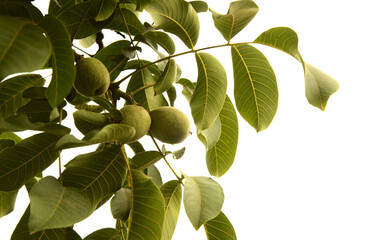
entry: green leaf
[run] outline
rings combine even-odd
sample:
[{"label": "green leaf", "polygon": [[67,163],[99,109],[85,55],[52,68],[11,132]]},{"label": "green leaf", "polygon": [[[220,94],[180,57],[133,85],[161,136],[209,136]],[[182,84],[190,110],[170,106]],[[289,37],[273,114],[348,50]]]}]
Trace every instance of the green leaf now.
[{"label": "green leaf", "polygon": [[122,116],[121,112],[117,109],[116,108],[111,102],[106,99],[102,97],[95,97],[91,99],[100,106],[107,110],[110,114],[113,119],[117,122],[119,122],[122,120]]},{"label": "green leaf", "polygon": [[227,95],[226,98],[225,103],[219,115],[221,126],[221,133],[219,138],[215,145],[208,149],[206,155],[206,161],[209,173],[214,176],[220,177],[226,173],[233,163],[235,158],[237,148],[238,140],[238,120],[236,112],[234,107],[229,97]]},{"label": "green leaf", "polygon": [[2,1],[4,2],[0,2],[0,15],[5,15],[24,18],[28,19],[34,22],[39,22],[43,17],[43,15],[39,9],[30,3],[23,2],[9,1]]},{"label": "green leaf", "polygon": [[90,132],[81,140],[80,140],[69,134],[64,136],[57,142],[56,146],[56,150],[60,150],[65,149],[86,146],[101,143],[105,143],[114,141],[118,141],[122,143],[125,143],[131,140],[135,133],[135,129],[131,126],[123,124],[109,124],[99,130],[94,130]]},{"label": "green leaf", "polygon": [[257,13],[259,9],[257,5],[253,1],[249,0],[242,0],[238,1],[231,2],[227,14],[223,15],[211,10],[212,14],[212,19],[213,17],[215,27],[216,27],[227,41],[230,42],[231,39],[243,29],[247,26]]},{"label": "green leaf", "polygon": [[101,0],[100,2],[100,6],[99,11],[96,17],[95,18],[96,21],[102,21],[108,19],[114,12],[116,8],[117,3],[116,0]]},{"label": "green leaf", "polygon": [[9,132],[2,132],[4,133],[0,133],[0,140],[4,139],[5,140],[11,140],[16,144],[18,143],[23,139],[21,138],[17,135],[15,133]]},{"label": "green leaf", "polygon": [[160,240],[162,235],[162,231],[165,211],[164,199],[159,189],[145,174],[138,170],[131,170],[131,180],[132,184],[131,188],[132,192],[132,210],[130,214],[127,238],[131,240],[141,240],[145,239]]},{"label": "green leaf", "polygon": [[208,240],[235,240],[237,239],[235,231],[231,223],[224,213],[220,211],[220,214],[216,217],[214,219],[210,220],[204,224],[205,231],[207,236]]},{"label": "green leaf", "polygon": [[176,88],[172,85],[167,91],[167,95],[169,100],[169,103],[171,107],[174,107],[174,104],[177,97],[177,92]]},{"label": "green leaf", "polygon": [[70,39],[81,39],[89,36],[96,33],[101,30],[100,25],[95,23],[94,20],[98,14],[100,10],[100,4],[101,0],[92,0],[80,2],[64,9],[60,14],[56,17],[63,22],[67,29],[70,35]]},{"label": "green leaf", "polygon": [[144,32],[144,28],[142,23],[134,13],[128,9],[118,6],[120,7],[117,7],[112,18],[105,27],[105,28],[109,29],[126,33],[132,36],[135,36]]},{"label": "green leaf", "polygon": [[12,212],[14,209],[15,204],[18,192],[18,190],[14,190],[16,191],[0,191],[0,218]]},{"label": "green leaf", "polygon": [[31,234],[35,233],[41,230],[48,229],[68,227],[76,223],[81,221],[90,215],[89,199],[82,192],[74,188],[64,187],[61,184],[58,180],[51,176],[47,176],[39,181],[31,190],[30,195],[30,214],[28,226]]},{"label": "green leaf", "polygon": [[102,228],[104,229],[100,229],[90,234],[83,239],[85,240],[123,240],[121,232],[119,230],[111,228]]},{"label": "green leaf", "polygon": [[53,110],[53,109],[50,105],[47,99],[34,99],[30,101],[25,105],[19,108],[17,111],[18,114],[26,114],[31,122],[42,122],[47,123],[53,119],[51,115]]},{"label": "green leaf", "polygon": [[174,59],[170,59],[167,63],[165,68],[162,74],[157,81],[154,87],[155,96],[163,92],[168,90],[173,84],[176,80],[177,72],[177,65],[175,60]]},{"label": "green leaf", "polygon": [[324,111],[326,107],[329,97],[339,89],[339,83],[331,77],[325,73],[311,65],[305,62],[305,91],[307,99],[310,104]]},{"label": "green leaf", "polygon": [[23,91],[22,96],[23,98],[36,99],[46,99],[46,89],[48,88],[41,86],[37,87],[32,87],[28,88]]},{"label": "green leaf", "polygon": [[209,8],[207,3],[203,1],[190,1],[190,3],[195,10],[195,11],[199,13],[202,12],[207,12]]},{"label": "green leaf", "polygon": [[73,113],[73,114],[75,125],[80,132],[85,135],[89,132],[96,129],[101,129],[105,126],[110,123],[110,119],[106,116],[102,114],[92,112],[85,110],[78,110]]},{"label": "green leaf", "polygon": [[[174,42],[171,37],[167,34],[163,32],[157,31],[147,31],[142,34],[142,35],[145,39],[145,43],[149,44],[151,46],[155,46],[160,45],[167,53],[171,55],[175,53],[176,47]],[[157,50],[157,48],[154,49]]]},{"label": "green leaf", "polygon": [[158,169],[155,165],[151,165],[146,169],[147,173],[146,175],[154,182],[157,187],[159,187],[164,184],[163,183],[160,171]]},{"label": "green leaf", "polygon": [[54,16],[58,16],[60,13],[64,11],[68,8],[76,4],[76,0],[50,0],[49,2],[48,15]]},{"label": "green leaf", "polygon": [[127,188],[120,188],[115,194],[110,203],[110,207],[113,218],[116,219],[123,221],[121,222],[125,222],[128,220],[131,208],[131,190]]},{"label": "green leaf", "polygon": [[177,180],[173,180],[166,183],[160,187],[162,193],[165,201],[165,217],[164,221],[163,230],[162,240],[171,240],[177,224],[178,219],[181,206],[182,196],[182,192],[181,183]]},{"label": "green leaf", "polygon": [[43,28],[49,40],[51,46],[52,52],[51,62],[53,70],[52,79],[48,87],[46,94],[48,99],[51,106],[54,107],[58,106],[68,94],[73,86],[74,81],[75,77],[74,56],[73,52],[71,48],[72,47],[68,33],[65,27],[62,22],[55,18],[47,15],[39,25]]},{"label": "green leaf", "polygon": [[255,42],[262,44],[267,45],[271,47],[276,48],[292,56],[302,63],[304,69],[305,79],[305,90],[307,99],[310,104],[324,111],[326,107],[328,99],[332,94],[338,90],[339,86],[338,82],[328,75],[311,65],[305,62],[301,56],[298,49],[298,37],[295,31],[289,28],[285,27],[275,27],[277,28],[272,28],[262,33],[259,37],[255,39]]},{"label": "green leaf", "polygon": [[87,194],[91,204],[91,209],[95,209],[101,200],[120,189],[125,178],[127,169],[126,170],[125,160],[120,145],[114,145],[114,146],[90,153],[79,155],[74,158],[65,166],[67,168],[62,172],[63,185],[69,187],[73,187],[78,189]]},{"label": "green leaf", "polygon": [[126,40],[121,40],[114,42],[101,50],[95,55],[95,59],[96,58],[102,62],[106,67],[109,72],[110,76],[111,82],[113,82],[121,72],[128,61],[128,58],[121,53],[123,49],[130,46],[130,42]]},{"label": "green leaf", "polygon": [[136,5],[136,11],[142,11],[153,1],[155,0],[128,0],[131,2]]},{"label": "green leaf", "polygon": [[198,76],[197,83],[190,102],[191,112],[198,131],[201,131],[208,128],[212,125],[222,108],[225,100],[227,85],[227,78],[225,70],[221,63],[213,56],[207,53],[196,53],[196,57],[198,69]]},{"label": "green leaf", "polygon": [[160,152],[156,151],[143,151],[145,152],[140,152],[134,155],[130,162],[130,165],[132,169],[139,169],[137,170],[145,169],[149,167],[161,159],[163,156]]},{"label": "green leaf", "polygon": [[30,214],[30,206],[28,206],[25,212],[16,227],[11,237],[11,240],[36,240],[34,239],[41,240],[47,239],[50,240],[58,240],[65,239],[66,237],[66,228],[50,229],[43,230],[33,234],[30,234],[28,227],[29,218]]},{"label": "green leaf", "polygon": [[48,61],[50,54],[50,47],[48,41],[41,30],[36,26],[34,22],[16,17],[0,15],[0,27],[1,31],[0,42],[0,81],[8,75],[21,72],[30,72],[41,68]]},{"label": "green leaf", "polygon": [[58,152],[54,151],[55,143],[59,140],[60,136],[48,133],[39,133],[41,134],[34,135],[21,141],[16,145],[0,152],[0,191],[10,191],[18,189],[39,173],[52,164],[58,158]]},{"label": "green leaf", "polygon": [[146,10],[150,13],[155,23],[155,27],[158,29],[162,29],[167,32],[172,33],[179,37],[185,44],[188,48],[193,49],[197,42],[199,36],[200,28],[200,24],[199,19],[197,13],[190,3],[183,0],[154,0],[149,6]]},{"label": "green leaf", "polygon": [[[149,87],[145,89],[140,91],[139,91],[134,94],[134,100],[141,105],[147,110],[150,111],[155,108],[168,105],[167,101],[162,94],[155,95],[153,87]],[[151,84],[155,84],[154,78],[148,68],[146,68],[139,71],[132,76],[129,82],[127,87],[126,92],[130,92],[135,91],[140,88]]]},{"label": "green leaf", "polygon": [[35,74],[29,74],[27,75],[21,75],[10,78],[5,81],[0,83],[0,93],[1,91],[0,100],[0,118],[6,118],[11,116],[15,114],[19,107],[20,107],[30,100],[22,98],[22,92],[28,88],[33,87],[39,86],[43,86],[46,80],[39,75]]},{"label": "green leaf", "polygon": [[198,176],[192,177],[187,176],[183,174],[185,178],[184,185],[184,189],[183,200],[186,213],[193,226],[197,230],[206,222],[216,217],[220,213],[224,200],[224,195],[222,187],[218,183],[212,179],[207,177]]},{"label": "green leaf", "polygon": [[236,107],[240,114],[251,126],[255,128],[257,132],[264,130],[269,126],[275,115],[278,105],[278,89],[275,74],[271,66],[265,56],[257,49],[249,45],[246,44],[242,45],[233,45],[231,49],[232,53],[232,57],[234,77],[234,92]]},{"label": "green leaf", "polygon": [[217,117],[212,125],[208,128],[198,133],[198,137],[203,144],[204,144],[207,150],[211,149],[212,145],[213,147],[219,139],[221,134],[221,123],[220,118],[218,115]]}]

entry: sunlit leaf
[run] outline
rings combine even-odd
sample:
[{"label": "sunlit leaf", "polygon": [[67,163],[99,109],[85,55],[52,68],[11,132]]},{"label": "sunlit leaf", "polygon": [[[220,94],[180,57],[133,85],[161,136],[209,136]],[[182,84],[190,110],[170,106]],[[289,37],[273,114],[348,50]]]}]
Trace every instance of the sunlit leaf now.
[{"label": "sunlit leaf", "polygon": [[195,10],[196,12],[201,13],[199,12],[204,12],[208,11],[209,8],[207,3],[204,1],[190,1],[190,3]]},{"label": "sunlit leaf", "polygon": [[161,159],[163,155],[157,151],[143,151],[145,152],[141,152],[134,155],[130,162],[131,168],[136,169],[143,169],[147,168],[155,163]]},{"label": "sunlit leaf", "polygon": [[181,183],[177,180],[173,180],[161,185],[160,189],[163,195],[165,202],[165,218],[164,222],[162,240],[171,240],[176,227],[179,215],[181,205],[182,197],[182,192]]},{"label": "sunlit leaf", "polygon": [[117,4],[116,0],[101,0],[100,2],[100,6],[99,11],[96,17],[95,18],[96,21],[102,21],[107,19],[112,15],[115,10]]},{"label": "sunlit leaf", "polygon": [[20,142],[23,139],[19,137],[19,136],[12,132],[2,132],[4,133],[0,133],[0,140],[11,140],[16,144]]},{"label": "sunlit leaf", "polygon": [[102,150],[80,155],[77,156],[66,165],[66,169],[62,172],[63,185],[65,186],[77,188],[86,193],[91,203],[92,209],[95,209],[101,200],[107,196],[116,192],[121,187],[126,175],[126,169],[125,160],[120,145],[114,145],[114,146],[106,148]]},{"label": "sunlit leaf", "polygon": [[339,86],[338,82],[328,75],[324,73],[320,70],[309,64],[304,61],[299,52],[298,47],[298,37],[296,32],[289,28],[285,27],[275,27],[277,28],[272,28],[262,33],[259,37],[255,39],[255,42],[267,45],[278,49],[292,56],[302,63],[303,65],[305,77],[305,90],[307,99],[309,103],[318,108],[322,110],[325,110],[328,100],[331,95],[338,90]]},{"label": "sunlit leaf", "polygon": [[89,199],[82,192],[74,188],[63,187],[58,180],[51,176],[47,176],[39,181],[31,190],[30,195],[30,214],[28,226],[31,234],[41,230],[48,229],[68,227],[84,219],[90,215]]},{"label": "sunlit leaf", "polygon": [[221,110],[225,100],[227,85],[227,76],[224,68],[220,62],[213,56],[207,53],[197,53],[196,58],[198,69],[198,76],[197,83],[190,102],[191,111],[196,126],[199,131],[209,128],[213,123]]},{"label": "sunlit leaf", "polygon": [[199,36],[200,26],[199,17],[198,19],[197,13],[190,3],[183,0],[154,0],[146,9],[151,15],[155,23],[155,27],[158,29],[163,29],[164,31],[172,33],[179,37],[185,44],[188,48],[193,49],[197,42]]},{"label": "sunlit leaf", "polygon": [[18,193],[18,190],[14,190],[16,191],[0,191],[0,218],[12,212],[14,209],[15,204]]},{"label": "sunlit leaf", "polygon": [[236,112],[234,107],[229,97],[227,95],[226,98],[225,103],[219,115],[221,129],[220,130],[221,133],[217,142],[212,147],[207,150],[206,157],[206,161],[209,173],[214,176],[219,177],[225,174],[234,162],[238,141],[238,120]]},{"label": "sunlit leaf", "polygon": [[33,74],[23,75],[16,76],[0,83],[0,118],[6,118],[14,115],[17,109],[29,101],[30,100],[22,98],[22,92],[28,88],[33,87],[39,86],[43,86],[46,80],[39,75]]},{"label": "sunlit leaf", "polygon": [[73,114],[75,125],[79,131],[85,135],[89,132],[96,129],[100,129],[110,123],[110,119],[106,116],[102,114],[92,112],[85,110],[78,110],[73,113]]},{"label": "sunlit leaf", "polygon": [[157,187],[159,187],[163,185],[163,182],[160,171],[159,170],[155,165],[151,165],[146,169],[147,173],[146,175],[154,182]]},{"label": "sunlit leaf", "polygon": [[224,200],[224,195],[222,187],[215,181],[211,178],[199,176],[191,177],[184,175],[185,179],[184,184],[184,188],[183,201],[186,213],[193,226],[197,230],[205,223],[210,220],[214,218],[220,213]]},{"label": "sunlit leaf", "polygon": [[136,11],[142,11],[153,1],[155,0],[128,0],[131,2],[136,5]]},{"label": "sunlit leaf", "polygon": [[7,76],[14,73],[25,72],[30,72],[40,68],[48,61],[50,54],[50,47],[47,39],[41,30],[36,26],[34,22],[16,17],[3,15],[0,15],[0,27],[1,31],[0,40],[0,81]]},{"label": "sunlit leaf", "polygon": [[131,170],[132,190],[132,210],[130,214],[128,230],[128,239],[131,240],[149,239],[156,240],[161,240],[162,232],[165,210],[164,199],[159,189],[145,174],[138,170]]},{"label": "sunlit leaf", "polygon": [[51,61],[53,72],[51,83],[49,85],[46,94],[48,99],[51,106],[54,107],[58,106],[68,94],[73,86],[75,78],[74,56],[73,52],[71,48],[72,47],[69,35],[65,27],[62,22],[55,18],[47,15],[39,25],[43,28],[47,36],[51,46],[52,54]]},{"label": "sunlit leaf", "polygon": [[238,1],[235,1],[230,4],[227,14],[223,15],[211,10],[215,26],[220,32],[223,36],[228,42],[237,34],[248,25],[250,21],[254,18],[258,11],[258,7],[253,1],[249,0],[242,0]]},{"label": "sunlit leaf", "polygon": [[198,133],[198,137],[200,140],[205,146],[208,151],[212,146],[213,146],[216,144],[220,137],[221,133],[221,121],[219,116],[217,116],[217,117],[212,125],[208,128],[199,132]]},{"label": "sunlit leaf", "polygon": [[78,139],[74,136],[69,134],[64,136],[58,141],[56,145],[56,149],[59,150],[78,147],[86,146],[100,143],[104,143],[114,141],[118,141],[122,143],[125,143],[132,139],[135,133],[135,129],[131,126],[123,124],[109,124],[99,130],[94,130],[90,132],[81,140]]},{"label": "sunlit leaf", "polygon": [[125,48],[130,46],[130,42],[125,40],[119,40],[117,41],[112,43],[101,50],[95,55],[95,59],[96,58],[102,62],[106,67],[109,72],[111,81],[114,81],[123,69],[126,64],[128,60],[129,59],[120,52]]},{"label": "sunlit leaf", "polygon": [[[159,31],[147,31],[143,33],[142,36],[144,38],[144,42],[146,43],[152,47],[156,50],[158,45],[162,47],[168,54],[174,54],[176,47],[174,42],[171,37],[167,34],[163,32]],[[141,37],[137,40],[141,41]]]},{"label": "sunlit leaf", "polygon": [[120,111],[108,100],[106,98],[100,97],[95,97],[90,99],[92,100],[100,106],[102,107],[109,112],[111,117],[117,122],[120,122],[122,119],[122,115]]},{"label": "sunlit leaf", "polygon": [[56,160],[58,156],[58,152],[54,151],[55,143],[59,140],[60,136],[48,133],[39,133],[41,134],[34,135],[21,141],[15,146],[7,148],[0,152],[0,191],[10,191],[18,189],[40,172],[44,170]]},{"label": "sunlit leaf", "polygon": [[204,224],[204,227],[208,240],[236,240],[237,238],[235,231],[231,223],[224,213],[220,211],[220,214],[216,217],[215,218],[210,220]]},{"label": "sunlit leaf", "polygon": [[156,95],[168,90],[173,84],[176,80],[177,72],[177,65],[175,60],[174,59],[170,59],[167,63],[165,68],[162,74],[157,81],[154,87],[154,89],[155,95]]},{"label": "sunlit leaf", "polygon": [[253,127],[259,132],[265,129],[269,126],[275,115],[278,105],[278,90],[275,73],[265,56],[257,49],[249,45],[246,44],[242,45],[233,45],[231,49],[232,53],[232,57],[234,77],[234,92],[236,107],[242,117]]},{"label": "sunlit leaf", "polygon": [[122,221],[125,222],[127,221],[130,213],[131,207],[131,190],[127,188],[121,188],[116,192],[114,196],[111,200],[110,205],[111,212],[114,219],[117,219]]}]

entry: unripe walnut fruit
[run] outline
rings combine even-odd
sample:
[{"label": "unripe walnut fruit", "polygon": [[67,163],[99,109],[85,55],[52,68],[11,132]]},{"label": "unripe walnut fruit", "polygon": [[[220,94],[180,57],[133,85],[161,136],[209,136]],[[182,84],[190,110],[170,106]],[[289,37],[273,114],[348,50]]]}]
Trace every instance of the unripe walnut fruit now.
[{"label": "unripe walnut fruit", "polygon": [[189,120],[185,114],[180,110],[173,107],[164,106],[154,109],[150,111],[151,121],[150,133],[156,138],[165,143],[174,144],[180,143],[186,139],[190,132],[190,124]]},{"label": "unripe walnut fruit", "polygon": [[83,58],[76,63],[76,76],[74,86],[77,91],[82,95],[86,97],[94,97],[99,96],[103,94],[108,90],[110,83],[110,76],[108,71],[104,64],[99,60],[95,58]]},{"label": "unripe walnut fruit", "polygon": [[151,119],[149,114],[147,110],[140,106],[136,105],[126,105],[120,110],[122,114],[122,118],[121,123],[129,125],[135,128],[136,131],[134,136],[133,137],[130,141],[131,142],[137,141],[138,140],[148,133],[149,130],[151,125]]}]

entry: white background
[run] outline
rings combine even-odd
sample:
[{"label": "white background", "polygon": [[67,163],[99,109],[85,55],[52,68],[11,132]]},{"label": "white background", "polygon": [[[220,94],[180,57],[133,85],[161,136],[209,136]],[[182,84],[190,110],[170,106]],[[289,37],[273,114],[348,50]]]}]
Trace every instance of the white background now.
[{"label": "white background", "polygon": [[[372,38],[371,29],[372,17],[370,13],[369,1],[323,0],[302,1],[296,0],[255,0],[260,10],[249,26],[234,38],[232,42],[242,42],[253,41],[260,33],[273,27],[282,26],[289,27],[296,31],[299,37],[299,50],[304,60],[329,74],[340,83],[340,89],[330,99],[325,113],[307,104],[304,92],[304,81],[302,67],[299,62],[286,54],[266,47],[256,46],[267,56],[277,75],[279,90],[279,108],[273,122],[267,130],[257,133],[241,117],[239,121],[240,125],[238,150],[234,165],[227,174],[216,180],[224,187],[225,199],[223,210],[235,227],[238,239],[265,240],[275,239],[296,240],[346,240],[350,239],[367,240],[372,239],[372,197],[371,116],[371,94],[372,80],[370,75],[372,50],[371,46]],[[187,174],[209,176],[204,159],[204,147],[193,134],[182,144],[168,147],[173,150],[186,146],[186,154],[180,161],[169,160],[176,170],[181,170]],[[75,230],[83,237],[96,229],[115,226],[109,211],[108,203],[89,218],[75,225]],[[0,239],[9,239],[12,232],[28,203],[21,198],[27,199],[26,191],[22,189],[16,204],[16,211],[0,219]],[[201,34],[197,47],[226,43],[212,25],[210,13],[200,13],[202,27]],[[202,228],[196,233],[181,208],[180,220],[173,239],[177,240],[196,239],[206,239]],[[229,95],[233,98],[232,89],[233,85],[229,49],[210,51],[225,65],[229,80]],[[176,58],[177,63],[181,65],[184,77],[196,80],[194,56]],[[225,14],[230,1],[215,0],[207,1],[212,9]],[[177,107],[190,114],[179,91],[179,99],[176,103]],[[164,181],[174,178],[161,162],[157,166],[164,171]],[[62,156],[64,164],[72,158],[71,153],[81,149],[75,149]],[[47,174],[57,175],[58,170],[57,165],[52,165]],[[178,52],[183,51],[183,47],[179,47]]]}]

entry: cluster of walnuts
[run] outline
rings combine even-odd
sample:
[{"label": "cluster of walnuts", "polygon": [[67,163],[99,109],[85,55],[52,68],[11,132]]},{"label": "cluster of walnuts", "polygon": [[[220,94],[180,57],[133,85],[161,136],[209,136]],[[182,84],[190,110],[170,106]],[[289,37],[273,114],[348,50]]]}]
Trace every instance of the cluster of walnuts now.
[{"label": "cluster of walnuts", "polygon": [[[152,136],[165,143],[176,144],[185,140],[189,134],[190,130],[190,123],[186,115],[177,108],[165,106],[156,108],[149,112],[141,106],[133,104],[134,105],[126,105],[121,109],[122,117],[121,123],[132,126],[136,131],[130,142],[137,141],[145,135],[151,133]],[[84,58],[78,61],[76,65],[76,76],[74,86],[75,90],[84,97],[93,97],[100,96],[107,91],[110,85],[110,76],[108,71],[104,64],[99,59],[93,58]]]}]

